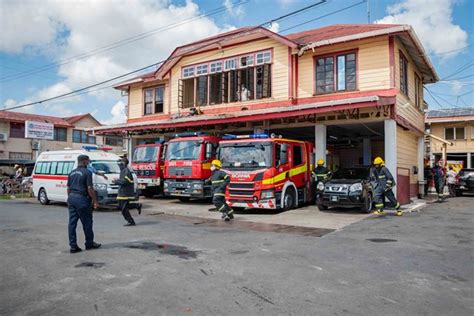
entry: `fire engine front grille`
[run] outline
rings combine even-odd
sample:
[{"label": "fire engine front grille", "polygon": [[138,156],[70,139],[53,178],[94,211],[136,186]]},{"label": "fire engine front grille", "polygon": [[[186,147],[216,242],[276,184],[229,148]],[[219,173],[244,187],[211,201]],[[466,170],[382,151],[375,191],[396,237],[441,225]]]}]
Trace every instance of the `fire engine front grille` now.
[{"label": "fire engine front grille", "polygon": [[155,176],[156,174],[156,170],[135,170],[135,172],[138,177],[145,176]]},{"label": "fire engine front grille", "polygon": [[191,176],[192,174],[192,167],[169,167],[169,175],[172,176]]},{"label": "fire engine front grille", "polygon": [[252,189],[254,188],[254,184],[252,183],[247,183],[231,182],[229,186],[230,189]]},{"label": "fire engine front grille", "polygon": [[234,195],[243,196],[247,196],[252,197],[254,195],[254,191],[236,190],[229,188],[229,193],[232,197]]}]

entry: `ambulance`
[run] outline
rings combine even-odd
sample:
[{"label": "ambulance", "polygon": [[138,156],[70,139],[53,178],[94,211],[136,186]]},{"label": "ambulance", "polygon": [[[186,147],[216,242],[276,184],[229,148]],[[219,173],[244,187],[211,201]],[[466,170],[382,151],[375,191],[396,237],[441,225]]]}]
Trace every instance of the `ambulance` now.
[{"label": "ambulance", "polygon": [[[42,205],[47,205],[52,201],[67,202],[67,185],[68,175],[73,169],[77,168],[77,159],[79,155],[87,155],[90,159],[91,170],[94,170],[93,177],[93,185],[100,205],[105,205],[115,203],[118,192],[118,185],[114,184],[113,180],[119,178],[120,170],[119,163],[120,157],[113,153],[108,152],[112,148],[100,148],[96,146],[83,146],[81,150],[72,150],[52,151],[42,152],[37,159],[32,176],[33,180],[33,193]],[[137,185],[137,178],[133,173],[135,185]]]}]

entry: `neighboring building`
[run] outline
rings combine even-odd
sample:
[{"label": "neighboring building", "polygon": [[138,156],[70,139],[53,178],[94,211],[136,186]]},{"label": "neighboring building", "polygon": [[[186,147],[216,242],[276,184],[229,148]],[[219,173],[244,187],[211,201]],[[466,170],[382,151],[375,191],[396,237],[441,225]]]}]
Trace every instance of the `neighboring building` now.
[{"label": "neighboring building", "polygon": [[446,147],[446,157],[443,157],[443,143],[431,137],[429,147],[432,161],[437,161],[441,159],[445,159],[449,162],[462,162],[465,168],[474,168],[474,107],[470,108],[458,108],[434,110],[430,110],[427,115],[426,120],[430,133],[440,138],[450,141],[454,145]]},{"label": "neighboring building", "polygon": [[365,24],[361,25],[335,25],[283,36],[260,27],[245,27],[176,48],[165,63],[156,71],[131,79],[115,87],[128,95],[128,120],[126,124],[96,129],[97,133],[130,132],[133,143],[166,139],[181,131],[201,131],[218,134],[260,131],[279,134],[289,137],[314,141],[316,146],[316,158],[326,159],[332,168],[369,164],[375,156],[385,157],[386,164],[398,179],[398,194],[403,203],[418,193],[418,181],[422,180],[424,144],[424,117],[423,84],[436,82],[438,77],[421,44],[411,27],[406,25]]},{"label": "neighboring building", "polygon": [[[6,111],[0,111],[0,162],[7,165],[11,163],[20,162],[27,163],[35,160],[39,153],[45,151],[58,150],[62,150],[66,148],[78,149],[85,145],[89,144],[106,145],[112,147],[112,150],[117,153],[123,153],[123,136],[119,135],[92,135],[89,130],[102,125],[90,114],[86,114],[63,118],[57,117]],[[54,125],[54,140],[43,140],[29,139],[25,138],[25,121],[32,121],[37,122],[50,123]]]}]

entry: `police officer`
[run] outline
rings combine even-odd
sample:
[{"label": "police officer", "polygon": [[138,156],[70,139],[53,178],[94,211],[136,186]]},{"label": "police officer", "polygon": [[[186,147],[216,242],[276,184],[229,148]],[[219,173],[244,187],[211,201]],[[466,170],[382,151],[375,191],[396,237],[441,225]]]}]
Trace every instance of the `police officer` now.
[{"label": "police officer", "polygon": [[77,159],[78,161],[78,167],[72,171],[68,176],[67,188],[68,200],[69,218],[68,233],[69,237],[70,253],[76,253],[82,251],[82,249],[78,247],[76,237],[76,229],[78,220],[80,220],[82,224],[85,236],[85,244],[86,250],[97,249],[102,245],[94,242],[92,206],[95,210],[98,206],[98,204],[92,182],[92,173],[86,168],[90,161],[88,155],[79,155]]},{"label": "police officer", "polygon": [[317,162],[317,166],[312,173],[316,180],[316,182],[323,181],[323,182],[328,181],[331,175],[331,171],[329,171],[329,169],[324,166],[325,162],[323,159],[319,159]]},{"label": "police officer", "polygon": [[440,161],[433,167],[432,172],[434,179],[434,183],[436,191],[438,198],[438,202],[442,201],[444,197],[444,192],[443,194],[445,182],[445,171],[442,166],[442,161]]},{"label": "police officer", "polygon": [[119,179],[115,179],[113,183],[119,184],[118,196],[117,197],[118,203],[121,210],[124,218],[127,222],[126,226],[135,226],[135,222],[129,211],[131,209],[137,209],[139,214],[141,214],[142,204],[140,203],[130,203],[130,201],[136,200],[134,182],[132,172],[128,167],[129,160],[125,157],[120,160],[120,168],[121,170]]},{"label": "police officer", "polygon": [[397,216],[401,216],[404,214],[400,209],[400,204],[396,199],[392,190],[395,185],[395,181],[392,175],[389,170],[385,166],[383,159],[380,157],[376,157],[373,162],[375,167],[371,171],[371,176],[375,183],[374,194],[375,210],[374,214],[379,215],[383,214],[383,212],[385,197],[387,197],[392,204],[395,205],[396,213]]},{"label": "police officer", "polygon": [[230,182],[230,178],[221,168],[221,162],[218,160],[213,160],[211,164],[211,169],[212,173],[211,177],[208,181],[210,181],[212,185],[213,198],[212,201],[215,206],[218,212],[222,212],[222,217],[225,221],[229,221],[234,218],[233,213],[233,209],[226,203],[225,196],[225,192],[227,187]]}]

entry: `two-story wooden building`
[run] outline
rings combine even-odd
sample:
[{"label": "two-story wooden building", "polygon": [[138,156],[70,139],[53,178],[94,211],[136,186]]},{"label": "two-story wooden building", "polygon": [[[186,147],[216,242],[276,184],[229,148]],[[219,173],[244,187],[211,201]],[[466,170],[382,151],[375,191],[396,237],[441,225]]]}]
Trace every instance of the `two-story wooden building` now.
[{"label": "two-story wooden building", "polygon": [[405,203],[418,192],[418,181],[422,180],[424,119],[423,84],[436,82],[438,77],[419,40],[409,25],[368,25],[334,25],[283,36],[260,27],[245,27],[176,48],[158,70],[123,82],[115,87],[128,93],[128,122],[123,125],[104,128],[104,132],[128,132],[134,142],[159,138],[166,139],[180,131],[202,131],[212,133],[245,133],[256,131],[279,134],[288,137],[315,141],[317,158],[326,159],[332,168],[369,164],[374,157],[379,155],[385,158],[386,164],[398,178],[398,196]]}]

